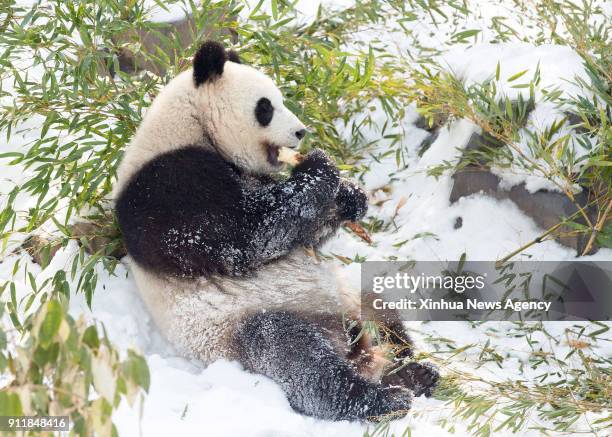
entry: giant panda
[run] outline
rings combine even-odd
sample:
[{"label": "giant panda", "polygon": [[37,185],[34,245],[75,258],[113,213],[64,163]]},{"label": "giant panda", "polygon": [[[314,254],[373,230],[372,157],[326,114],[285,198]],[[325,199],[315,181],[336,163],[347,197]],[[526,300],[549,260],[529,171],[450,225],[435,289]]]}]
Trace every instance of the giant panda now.
[{"label": "giant panda", "polygon": [[402,416],[410,408],[412,395],[430,395],[439,375],[429,363],[401,363],[413,354],[410,339],[398,320],[386,323],[378,344],[360,328],[358,305],[329,264],[312,258],[304,248],[316,247],[332,235],[343,222],[360,220],[367,211],[367,197],[361,188],[340,176],[337,167],[323,151],[315,149],[283,179],[277,175],[284,167],[278,160],[279,147],[297,148],[307,128],[284,106],[282,94],[267,75],[241,62],[236,54],[215,41],[207,41],[195,53],[192,67],[169,82],[154,100],[122,158],[115,189],[115,210],[128,252],[130,268],[144,302],[163,335],[185,356],[206,363],[219,359],[237,360],[248,370],[272,378],[284,391],[293,409],[304,414],[330,420],[368,420],[394,413]]}]

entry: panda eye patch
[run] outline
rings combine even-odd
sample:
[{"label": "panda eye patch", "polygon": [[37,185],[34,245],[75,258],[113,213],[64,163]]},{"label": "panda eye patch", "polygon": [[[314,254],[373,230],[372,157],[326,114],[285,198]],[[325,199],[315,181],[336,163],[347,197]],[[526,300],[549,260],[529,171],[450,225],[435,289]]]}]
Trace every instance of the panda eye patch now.
[{"label": "panda eye patch", "polygon": [[256,106],[255,111],[255,115],[257,120],[261,126],[265,126],[269,125],[273,117],[274,109],[269,99],[264,97],[259,99]]}]

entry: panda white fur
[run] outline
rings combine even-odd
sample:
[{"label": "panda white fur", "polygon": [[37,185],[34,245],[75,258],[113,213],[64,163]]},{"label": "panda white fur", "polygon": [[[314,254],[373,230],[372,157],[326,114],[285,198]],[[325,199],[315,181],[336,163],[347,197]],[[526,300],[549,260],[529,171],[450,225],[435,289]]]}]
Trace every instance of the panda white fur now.
[{"label": "panda white fur", "polygon": [[274,176],[283,166],[277,160],[279,147],[297,147],[305,132],[305,126],[284,106],[282,95],[271,79],[252,67],[241,64],[236,54],[211,41],[204,43],[194,57],[193,68],[178,75],[157,96],[124,154],[115,189],[116,212],[130,258],[130,266],[141,294],[159,329],[176,348],[187,356],[208,363],[220,358],[240,361],[246,369],[266,375],[282,386],[294,410],[324,419],[366,419],[409,409],[412,393],[430,395],[439,375],[428,363],[411,363],[392,375],[382,374],[399,363],[387,359],[387,353],[395,350],[399,359],[411,356],[410,340],[398,321],[387,323],[383,336],[387,345],[374,345],[366,334],[358,338],[358,298],[342,290],[342,282],[326,263],[314,261],[303,248],[316,246],[333,234],[343,221],[362,219],[368,207],[365,193],[354,184],[339,177],[337,168],[323,151],[314,150],[283,180]]}]

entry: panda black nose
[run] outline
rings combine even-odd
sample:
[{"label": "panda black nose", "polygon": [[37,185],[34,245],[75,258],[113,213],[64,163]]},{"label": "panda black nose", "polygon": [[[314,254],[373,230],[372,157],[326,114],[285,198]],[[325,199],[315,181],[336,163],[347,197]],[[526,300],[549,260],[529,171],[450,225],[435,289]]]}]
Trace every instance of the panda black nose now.
[{"label": "panda black nose", "polygon": [[306,129],[301,129],[295,132],[295,136],[300,140],[306,135]]}]

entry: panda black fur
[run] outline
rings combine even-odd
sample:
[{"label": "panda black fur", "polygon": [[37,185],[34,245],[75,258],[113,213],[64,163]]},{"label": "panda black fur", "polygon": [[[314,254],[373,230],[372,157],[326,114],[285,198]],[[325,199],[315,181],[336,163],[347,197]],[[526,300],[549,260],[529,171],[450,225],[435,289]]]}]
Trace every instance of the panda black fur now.
[{"label": "panda black fur", "polygon": [[365,215],[368,200],[361,188],[339,177],[337,168],[323,151],[313,150],[285,181],[273,176],[283,166],[277,161],[279,146],[296,147],[306,131],[301,122],[284,107],[280,92],[269,78],[249,66],[239,64],[235,53],[226,51],[219,43],[205,42],[194,58],[193,70],[184,72],[167,85],[153,103],[124,156],[119,171],[116,189],[116,211],[131,261],[131,268],[142,296],[162,333],[184,354],[207,363],[220,358],[238,360],[248,369],[270,377],[283,388],[293,408],[303,413],[326,419],[361,419],[408,410],[412,393],[429,395],[439,376],[433,367],[425,363],[412,363],[393,374],[383,374],[397,364],[387,359],[389,351],[408,347],[399,358],[411,356],[410,340],[398,321],[385,326],[387,345],[374,345],[366,335],[355,341],[359,325],[346,332],[347,320],[356,320],[359,311],[356,297],[343,289],[343,281],[324,263],[315,262],[302,248],[316,246],[333,234],[343,221],[357,221]]}]

